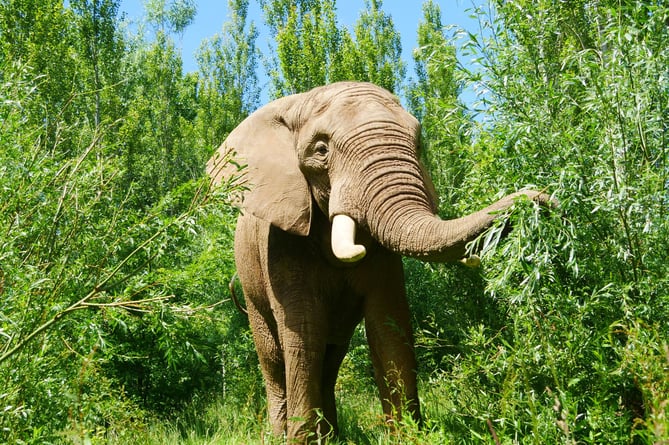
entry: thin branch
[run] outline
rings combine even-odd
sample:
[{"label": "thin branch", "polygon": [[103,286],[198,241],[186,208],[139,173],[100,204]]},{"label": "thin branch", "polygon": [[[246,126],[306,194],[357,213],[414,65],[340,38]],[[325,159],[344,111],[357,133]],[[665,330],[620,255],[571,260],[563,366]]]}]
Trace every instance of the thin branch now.
[{"label": "thin branch", "polygon": [[54,325],[69,313],[93,306],[95,306],[88,301],[100,294],[102,289],[131,259],[163,233],[171,226],[185,219],[190,214],[184,213],[156,232],[150,237],[144,241],[118,264],[82,298],[65,309],[57,313],[21,340],[12,348],[0,356],[0,364],[23,348],[34,338]]},{"label": "thin branch", "polygon": [[83,307],[110,308],[122,308],[130,310],[141,311],[145,311],[143,305],[155,302],[164,301],[174,297],[174,295],[168,295],[166,296],[162,296],[138,300],[117,301],[109,303],[105,303],[83,302],[82,305]]},{"label": "thin branch", "polygon": [[216,307],[228,302],[232,299],[224,299],[209,305],[203,305],[192,308],[187,306],[186,307],[178,308],[173,309],[173,312],[180,313],[184,313],[191,314],[203,310],[210,310]]}]

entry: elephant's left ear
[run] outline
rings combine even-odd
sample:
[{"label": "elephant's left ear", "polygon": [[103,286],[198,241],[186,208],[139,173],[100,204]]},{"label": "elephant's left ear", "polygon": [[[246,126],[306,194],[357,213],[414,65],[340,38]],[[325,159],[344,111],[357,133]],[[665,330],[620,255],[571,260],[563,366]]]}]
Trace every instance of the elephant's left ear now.
[{"label": "elephant's left ear", "polygon": [[290,109],[295,96],[291,96],[269,103],[251,115],[236,128],[207,163],[207,171],[215,185],[223,183],[237,177],[236,183],[244,188],[241,194],[241,208],[287,232],[304,236],[308,235],[311,222],[311,196],[307,182],[300,170],[295,145],[294,133],[283,117]]}]

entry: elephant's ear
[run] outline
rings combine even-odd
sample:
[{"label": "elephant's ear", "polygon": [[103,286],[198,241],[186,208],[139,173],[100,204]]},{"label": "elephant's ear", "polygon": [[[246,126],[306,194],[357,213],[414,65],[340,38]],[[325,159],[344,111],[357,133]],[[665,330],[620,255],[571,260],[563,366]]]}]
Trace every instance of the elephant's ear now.
[{"label": "elephant's ear", "polygon": [[241,198],[242,209],[288,232],[304,236],[308,235],[311,221],[311,197],[307,182],[300,170],[295,145],[295,136],[285,117],[296,100],[296,96],[291,96],[269,103],[251,115],[232,131],[207,164],[207,171],[215,185],[238,178],[235,182],[244,188]]}]

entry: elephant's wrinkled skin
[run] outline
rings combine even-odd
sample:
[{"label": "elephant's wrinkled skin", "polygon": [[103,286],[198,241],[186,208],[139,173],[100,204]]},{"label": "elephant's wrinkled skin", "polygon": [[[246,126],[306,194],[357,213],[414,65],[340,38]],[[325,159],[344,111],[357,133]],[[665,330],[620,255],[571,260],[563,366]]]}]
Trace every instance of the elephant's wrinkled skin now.
[{"label": "elephant's wrinkled skin", "polygon": [[[322,435],[337,427],[334,385],[354,329],[363,317],[384,412],[388,419],[401,417],[406,409],[416,420],[420,418],[416,381],[416,368],[409,311],[405,291],[401,254],[431,261],[456,261],[465,255],[465,245],[491,225],[496,211],[512,206],[515,196],[524,195],[542,204],[551,202],[548,196],[533,190],[511,194],[482,211],[447,222],[436,218],[434,189],[418,160],[420,125],[389,92],[368,83],[342,82],[276,100],[253,113],[232,132],[206,166],[215,185],[239,173],[236,166],[247,165],[243,178],[242,215],[238,219],[235,242],[236,262],[245,297],[254,338],[266,384],[270,419],[274,433],[304,442],[310,431]],[[332,220],[338,221],[333,233]]]}]

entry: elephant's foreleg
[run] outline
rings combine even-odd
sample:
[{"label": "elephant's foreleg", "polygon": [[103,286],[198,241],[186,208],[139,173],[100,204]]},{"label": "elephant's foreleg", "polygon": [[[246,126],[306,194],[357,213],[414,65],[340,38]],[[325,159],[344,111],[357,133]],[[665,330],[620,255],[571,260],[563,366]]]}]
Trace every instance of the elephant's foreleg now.
[{"label": "elephant's foreleg", "polygon": [[388,420],[400,420],[407,411],[416,421],[420,421],[420,414],[417,391],[416,364],[411,333],[405,327],[407,323],[397,316],[389,315],[385,320],[379,319],[366,322],[367,337],[369,342],[372,361],[375,371],[375,379],[379,390],[384,413]]},{"label": "elephant's foreleg", "polygon": [[280,437],[285,433],[287,417],[285,365],[280,339],[279,330],[271,307],[269,290],[267,284],[266,263],[267,265],[266,251],[262,247],[266,242],[270,225],[246,214],[238,219],[235,241],[235,259],[238,272],[243,289],[248,312],[249,320],[266,387],[269,419],[272,426],[273,433]]},{"label": "elephant's foreleg", "polygon": [[325,356],[321,389],[323,402],[323,411],[325,419],[331,424],[334,434],[338,434],[338,426],[335,396],[335,386],[339,369],[348,349],[348,343],[341,345],[331,344],[327,345]]},{"label": "elephant's foreleg", "polygon": [[275,326],[269,326],[272,321],[261,316],[252,302],[247,302],[247,307],[254,340],[261,368],[265,382],[267,398],[269,419],[274,436],[280,437],[285,433],[287,422],[287,406],[285,365],[283,356]]},{"label": "elephant's foreleg", "polygon": [[[320,436],[326,436],[330,430],[330,425],[325,419],[323,411],[323,401],[321,389],[321,379],[323,363],[324,348],[315,349],[300,346],[286,345],[284,353],[286,360],[287,420],[287,431],[289,440],[306,441],[308,434],[313,432]],[[292,343],[287,338],[287,343]]]},{"label": "elephant's foreleg", "polygon": [[416,421],[420,421],[420,413],[417,390],[416,362],[413,343],[413,336],[408,303],[406,297],[401,260],[391,258],[386,265],[387,269],[382,274],[383,279],[378,280],[367,295],[365,306],[365,323],[367,336],[375,372],[375,379],[379,389],[384,413],[389,421],[398,420],[408,412]]}]

